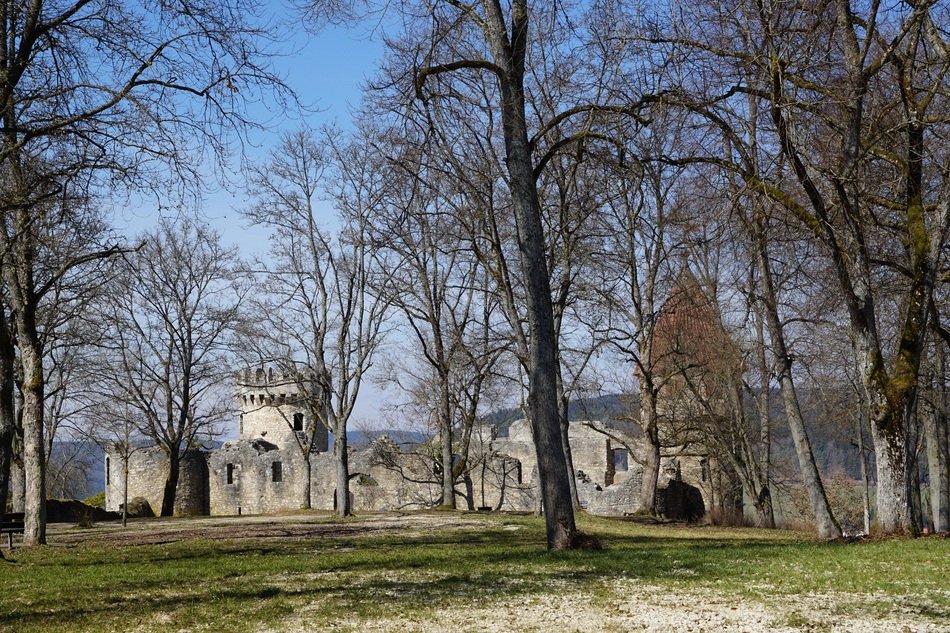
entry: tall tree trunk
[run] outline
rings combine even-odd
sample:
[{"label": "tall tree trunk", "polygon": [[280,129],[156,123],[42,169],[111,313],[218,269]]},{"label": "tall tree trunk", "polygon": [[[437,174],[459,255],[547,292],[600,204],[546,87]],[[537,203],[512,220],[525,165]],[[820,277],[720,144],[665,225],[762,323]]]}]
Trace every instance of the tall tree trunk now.
[{"label": "tall tree trunk", "polygon": [[758,455],[754,448],[747,432],[748,427],[740,385],[737,380],[729,390],[733,410],[737,420],[736,428],[738,432],[735,441],[735,454],[731,455],[734,469],[741,482],[743,490],[751,500],[756,514],[756,523],[758,527],[775,528],[774,513],[768,479],[764,477]]},{"label": "tall tree trunk", "polygon": [[335,513],[341,517],[349,516],[353,513],[350,502],[349,485],[348,450],[346,432],[342,424],[333,423],[333,452],[336,464],[335,475],[336,484],[335,491]]},{"label": "tall tree trunk", "polygon": [[13,457],[13,446],[17,425],[15,391],[15,374],[14,370],[16,360],[15,349],[5,312],[0,305],[0,513],[5,511],[9,495]]},{"label": "tall tree trunk", "polygon": [[859,414],[856,418],[856,432],[861,480],[863,485],[863,522],[864,534],[869,534],[871,529],[871,515],[870,492],[870,486],[867,463],[867,453],[865,449],[863,423],[864,419],[863,414]]},{"label": "tall tree trunk", "polygon": [[472,511],[476,509],[474,501],[474,483],[470,475],[466,473],[463,478],[466,493],[465,497],[467,510]]},{"label": "tall tree trunk", "polygon": [[948,445],[945,383],[945,341],[935,336],[935,350],[933,364],[934,379],[932,387],[932,402],[923,416],[923,430],[926,447],[930,493],[930,508],[934,530],[940,532],[950,531],[950,460],[947,453]]},{"label": "tall tree trunk", "polygon": [[169,467],[164,487],[162,506],[160,516],[165,517],[169,517],[174,515],[174,509],[180,472],[181,451],[176,447],[171,447],[168,454],[168,461]]},{"label": "tall tree trunk", "polygon": [[760,271],[760,284],[764,299],[763,304],[774,356],[777,362],[778,378],[787,422],[791,433],[802,478],[810,503],[819,536],[827,539],[840,538],[841,529],[831,510],[805,427],[792,373],[792,361],[784,336],[784,328],[778,312],[778,297],[774,286],[764,229],[761,222],[756,222],[756,264]]},{"label": "tall tree trunk", "polygon": [[127,445],[124,451],[122,462],[123,466],[123,494],[122,517],[122,526],[127,528],[128,506],[129,499],[128,495],[129,489],[129,466],[130,454]]},{"label": "tall tree trunk", "polygon": [[[4,233],[3,239],[7,254],[13,261],[5,260],[2,272],[7,288],[15,329],[16,342],[20,355],[20,367],[22,371],[20,422],[22,433],[22,462],[24,482],[24,506],[25,520],[24,545],[46,544],[46,462],[44,432],[44,399],[45,379],[43,361],[43,345],[37,327],[37,300],[34,276],[36,245],[30,234],[32,218],[31,210],[24,205],[15,214],[13,221],[17,234],[16,240]],[[15,181],[20,182],[19,175],[16,171]]]},{"label": "tall tree trunk", "polygon": [[[9,432],[4,428],[0,430],[0,513],[6,511],[8,495],[10,487],[11,470],[12,460],[12,450],[13,428],[9,429]],[[0,421],[0,426],[4,423]]]},{"label": "tall tree trunk", "polygon": [[950,470],[948,470],[947,439],[947,416],[937,411],[931,411],[924,417],[924,433],[927,450],[928,472],[930,491],[930,507],[933,525],[935,531],[943,532],[950,531]]},{"label": "tall tree trunk", "polygon": [[804,423],[796,390],[791,372],[791,360],[785,351],[779,362],[780,369],[779,380],[786,417],[798,460],[801,474],[815,520],[816,527],[819,537],[827,539],[841,538],[841,529],[832,512],[814,456]]},{"label": "tall tree trunk", "polygon": [[910,463],[908,464],[909,478],[908,490],[911,500],[911,522],[915,529],[915,533],[919,533],[925,524],[922,501],[920,490],[921,486],[920,473],[920,463],[916,456],[912,455],[912,451],[908,451]]},{"label": "tall tree trunk", "polygon": [[639,504],[638,511],[652,515],[656,515],[656,497],[661,458],[656,399],[648,382],[641,377],[640,384],[640,413],[641,427],[644,433],[644,440],[645,448],[643,456],[643,469],[641,481]]},{"label": "tall tree trunk", "polygon": [[559,369],[558,385],[559,419],[562,447],[564,452],[567,469],[569,474],[568,481],[573,508],[576,510],[580,508],[580,502],[576,484],[576,479],[570,443],[569,428],[569,398],[564,392],[563,385]]},{"label": "tall tree trunk", "polygon": [[22,442],[15,443],[11,457],[10,472],[9,497],[9,504],[13,512],[25,512],[25,472],[22,461]]},{"label": "tall tree trunk", "polygon": [[759,443],[760,453],[759,458],[760,470],[765,484],[764,493],[768,496],[771,518],[771,527],[775,527],[771,496],[771,448],[770,381],[771,373],[767,360],[765,336],[761,302],[756,300],[756,326],[757,358],[760,380],[760,391],[756,401],[758,410],[760,426]]},{"label": "tall tree trunk", "polygon": [[877,502],[876,529],[883,533],[907,532],[912,531],[910,507],[909,480],[907,469],[907,455],[906,438],[903,432],[903,421],[901,415],[887,406],[883,393],[871,398],[870,413],[870,423],[871,437],[875,453],[877,481]]},{"label": "tall tree trunk", "polygon": [[909,501],[910,521],[913,534],[919,534],[925,525],[922,510],[920,471],[920,451],[922,447],[920,443],[920,413],[916,397],[913,403],[909,404],[910,410],[907,414],[907,420],[905,426],[905,435],[907,439],[907,448],[905,456],[906,460],[905,469],[907,481],[907,490]]},{"label": "tall tree trunk", "polygon": [[455,509],[456,503],[454,486],[455,480],[455,474],[452,445],[453,441],[450,400],[448,392],[448,383],[449,379],[447,375],[442,375],[440,379],[440,430],[440,438],[442,473],[442,506]]},{"label": "tall tree trunk", "polygon": [[524,74],[529,24],[528,8],[525,0],[515,0],[511,3],[510,36],[499,4],[486,2],[486,32],[495,63],[503,72],[498,75],[501,97],[500,105],[509,180],[517,230],[517,237],[526,296],[529,343],[528,379],[529,385],[528,405],[536,452],[548,547],[555,550],[572,548],[575,543],[576,530],[569,478],[560,430],[557,394],[557,346],[544,236],[525,114]]},{"label": "tall tree trunk", "polygon": [[301,497],[300,501],[302,509],[308,510],[312,508],[312,496],[311,492],[312,486],[311,480],[312,470],[311,454],[308,450],[303,456],[303,460],[304,470],[301,493]]},{"label": "tall tree trunk", "polygon": [[22,413],[23,435],[23,466],[25,483],[24,498],[25,528],[23,541],[25,545],[46,544],[46,475],[45,471],[43,403],[44,399],[44,380],[41,347],[37,344],[21,345],[21,362],[23,370],[23,409]]}]

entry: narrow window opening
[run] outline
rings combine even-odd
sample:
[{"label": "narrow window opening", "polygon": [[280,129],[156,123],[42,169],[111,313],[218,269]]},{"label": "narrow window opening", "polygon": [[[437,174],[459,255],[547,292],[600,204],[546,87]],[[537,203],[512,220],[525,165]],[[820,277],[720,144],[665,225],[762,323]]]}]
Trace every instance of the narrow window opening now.
[{"label": "narrow window opening", "polygon": [[293,418],[293,431],[304,431],[303,423],[304,417],[303,413],[294,413]]},{"label": "narrow window opening", "polygon": [[105,460],[105,468],[106,472],[105,481],[106,486],[108,486],[110,482],[110,458],[107,456]]},{"label": "narrow window opening", "polygon": [[628,470],[628,450],[621,448],[617,449],[613,449],[613,460],[615,472],[624,472]]},{"label": "narrow window opening", "polygon": [[234,484],[234,464],[229,462],[226,466],[226,484]]},{"label": "narrow window opening", "polygon": [[276,461],[272,463],[272,482],[278,483],[282,481],[282,462]]}]

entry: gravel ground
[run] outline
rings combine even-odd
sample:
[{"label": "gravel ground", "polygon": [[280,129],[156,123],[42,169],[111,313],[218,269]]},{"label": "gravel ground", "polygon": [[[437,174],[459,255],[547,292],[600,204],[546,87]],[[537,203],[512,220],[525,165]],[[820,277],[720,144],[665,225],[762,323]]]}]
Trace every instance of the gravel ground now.
[{"label": "gravel ground", "polygon": [[[837,609],[835,605],[857,605],[873,601],[873,596],[838,594],[817,594],[791,597],[785,596],[771,604],[719,594],[712,589],[675,592],[631,578],[618,578],[605,596],[561,595],[557,592],[436,613],[429,617],[403,616],[355,622],[343,615],[336,622],[312,621],[305,606],[288,615],[282,622],[274,623],[267,633],[301,633],[310,631],[465,633],[543,632],[547,633],[640,631],[660,633],[701,632],[747,633],[814,631],[852,633],[950,633],[950,622],[943,624],[922,621],[912,610],[892,612],[880,618],[862,614],[874,612],[869,608]],[[196,538],[220,538],[223,526],[229,538],[328,538],[397,533],[410,536],[434,529],[473,528],[486,522],[478,515],[441,514],[369,515],[345,524],[321,522],[320,517],[298,515],[251,517],[220,517],[181,520],[169,519],[133,522],[126,529],[117,524],[103,524],[83,530],[67,524],[51,526],[51,543],[66,546],[79,542],[99,542],[126,545],[163,543]]]},{"label": "gravel ground", "polygon": [[[368,631],[384,633],[476,633],[537,632],[577,633],[642,631],[651,633],[690,632],[742,633],[818,631],[840,633],[946,633],[950,627],[913,620],[913,616],[899,614],[875,619],[831,614],[828,607],[836,601],[832,596],[814,596],[784,604],[765,605],[751,601],[739,601],[707,591],[673,594],[664,589],[628,580],[618,581],[617,594],[630,597],[598,603],[584,596],[544,597],[496,604],[484,608],[438,613],[427,619],[392,618],[366,621],[357,626],[343,619],[333,623],[320,622],[320,631]],[[299,633],[317,630],[307,619],[305,609],[268,633]]]}]

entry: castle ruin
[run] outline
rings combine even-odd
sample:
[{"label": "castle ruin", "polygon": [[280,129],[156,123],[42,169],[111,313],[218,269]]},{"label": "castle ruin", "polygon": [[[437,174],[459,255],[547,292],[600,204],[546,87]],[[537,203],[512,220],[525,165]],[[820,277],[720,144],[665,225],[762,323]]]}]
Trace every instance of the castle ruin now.
[{"label": "castle ruin", "polygon": [[[313,410],[313,402],[320,400],[318,381],[300,374],[260,368],[236,374],[236,395],[240,408],[239,437],[214,450],[188,450],[183,458],[174,511],[182,515],[220,515],[263,514],[304,508],[307,472],[304,448],[309,445],[310,507],[332,511],[335,497],[334,464],[329,433]],[[432,508],[441,502],[441,476],[437,457],[426,452],[424,444],[410,448],[398,445],[386,437],[378,437],[366,448],[350,449],[351,497],[353,511],[382,511]],[[483,426],[474,430],[469,457],[470,470],[464,479],[458,505],[478,508],[508,511],[532,511],[538,509],[539,500],[535,449],[529,424],[521,419],[510,426],[506,437],[498,437],[493,427]],[[594,423],[571,422],[569,433],[579,500],[591,514],[620,515],[636,512],[641,470],[629,450],[636,450],[638,440],[614,430],[608,435],[595,429]],[[142,497],[154,508],[160,508],[168,462],[160,448],[148,448],[129,455],[128,499]],[[106,453],[106,510],[120,510],[123,502],[123,470],[119,454]],[[683,474],[678,465],[664,468],[661,485]]]}]

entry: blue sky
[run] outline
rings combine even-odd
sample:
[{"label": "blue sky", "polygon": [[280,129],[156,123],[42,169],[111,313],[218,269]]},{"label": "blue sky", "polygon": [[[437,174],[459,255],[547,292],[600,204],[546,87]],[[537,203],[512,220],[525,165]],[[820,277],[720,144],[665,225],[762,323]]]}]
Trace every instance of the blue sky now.
[{"label": "blue sky", "polygon": [[[350,27],[327,27],[317,32],[308,32],[288,4],[288,0],[269,0],[272,21],[281,27],[274,30],[285,38],[271,46],[279,54],[272,58],[272,68],[296,94],[308,112],[282,112],[271,109],[275,104],[253,104],[246,114],[265,129],[249,131],[249,144],[243,144],[243,157],[236,155],[225,171],[229,184],[225,187],[218,185],[211,166],[207,170],[207,185],[214,190],[202,200],[200,215],[229,241],[235,243],[248,253],[265,254],[267,249],[266,234],[259,230],[249,231],[239,211],[249,204],[238,168],[241,158],[264,162],[282,133],[305,125],[316,129],[326,123],[333,123],[344,129],[351,125],[351,109],[359,105],[362,85],[373,76],[384,52],[381,33],[372,31],[375,23]],[[130,237],[157,222],[159,201],[154,198],[133,196],[133,200],[116,213],[116,228]],[[327,223],[333,223],[333,210],[327,206]],[[235,153],[242,151],[235,143]]]},{"label": "blue sky", "polygon": [[[378,62],[383,56],[382,36],[370,32],[371,26],[329,27],[315,33],[307,31],[294,17],[285,0],[270,0],[274,22],[292,25],[281,31],[287,38],[278,45],[282,54],[273,59],[273,68],[311,111],[302,118],[299,113],[270,111],[265,106],[257,106],[248,113],[254,120],[266,125],[266,129],[251,132],[251,145],[244,148],[246,158],[264,161],[278,141],[281,133],[304,125],[315,128],[331,122],[345,129],[351,125],[351,109],[359,105],[362,84],[373,76]],[[241,176],[235,169],[240,159],[236,155],[227,178],[233,183],[226,188],[218,187],[202,201],[200,218],[215,228],[226,242],[236,244],[247,258],[266,255],[268,232],[259,228],[250,229],[240,210],[250,203],[241,185]],[[155,197],[136,198],[125,207],[116,211],[117,230],[130,238],[156,224],[159,214]],[[352,424],[365,428],[387,426],[379,411],[387,395],[371,383],[362,388]],[[326,203],[321,221],[331,227],[335,222],[333,207]],[[209,174],[208,185],[214,187],[215,178]]]},{"label": "blue sky", "polygon": [[[252,145],[245,148],[246,156],[254,160],[265,160],[283,132],[295,129],[303,125],[316,128],[326,123],[333,123],[345,129],[351,125],[351,109],[359,105],[362,85],[372,77],[383,54],[382,38],[379,34],[373,35],[366,26],[344,27],[327,27],[316,33],[307,32],[299,23],[285,31],[288,37],[283,46],[283,55],[274,58],[274,67],[310,112],[302,114],[291,112],[273,112],[261,106],[251,111],[251,117],[267,126],[266,130],[254,131],[251,136]],[[248,204],[246,192],[239,186],[229,191],[221,190],[205,198],[203,211],[207,220],[221,232],[227,240],[239,245],[245,252],[266,253],[266,234],[260,230],[247,231],[245,221],[240,216],[240,209]],[[271,2],[278,20],[283,22],[294,16],[281,0],[275,0]],[[327,205],[325,209],[327,224],[333,224],[333,210]]]}]

